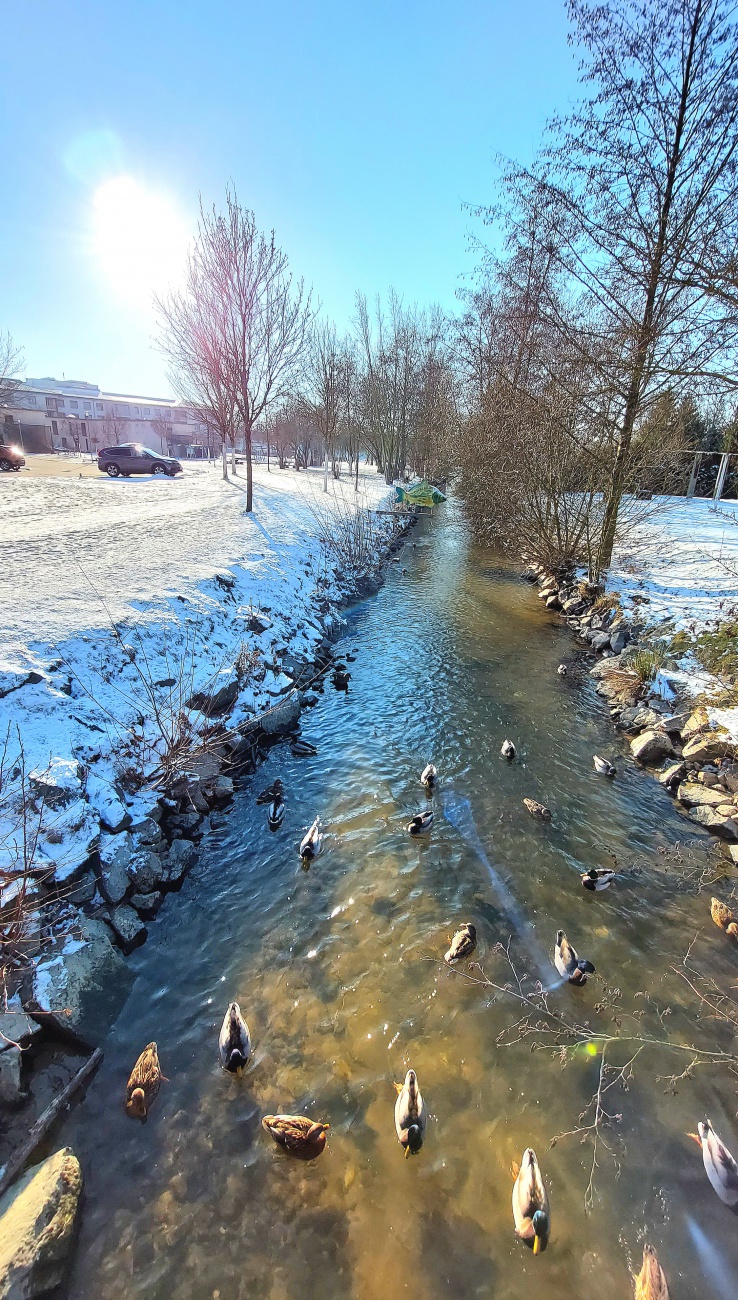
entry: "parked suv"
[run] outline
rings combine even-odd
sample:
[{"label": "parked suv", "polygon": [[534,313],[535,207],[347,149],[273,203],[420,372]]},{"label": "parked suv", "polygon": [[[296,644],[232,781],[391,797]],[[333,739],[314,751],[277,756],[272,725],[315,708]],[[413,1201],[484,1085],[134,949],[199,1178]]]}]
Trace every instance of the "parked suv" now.
[{"label": "parked suv", "polygon": [[113,447],[103,448],[98,451],[98,468],[112,477],[122,476],[126,477],[133,473],[156,474],[165,474],[172,477],[183,469],[180,462],[173,458],[165,457],[139,444],[127,443]]},{"label": "parked suv", "polygon": [[19,471],[21,467],[25,465],[25,458],[16,447],[0,444],[0,471],[5,472],[9,472],[13,470]]}]

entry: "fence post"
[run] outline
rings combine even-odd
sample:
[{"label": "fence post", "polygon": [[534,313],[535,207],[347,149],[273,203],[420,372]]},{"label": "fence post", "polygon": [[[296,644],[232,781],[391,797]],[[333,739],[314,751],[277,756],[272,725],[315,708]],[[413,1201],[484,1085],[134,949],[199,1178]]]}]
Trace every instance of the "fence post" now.
[{"label": "fence post", "polygon": [[693,497],[695,493],[698,474],[702,456],[702,453],[696,453],[694,457],[692,469],[686,495],[688,499]]},{"label": "fence post", "polygon": [[714,501],[717,503],[720,499],[724,486],[729,464],[729,453],[722,453],[716,484],[713,496]]}]

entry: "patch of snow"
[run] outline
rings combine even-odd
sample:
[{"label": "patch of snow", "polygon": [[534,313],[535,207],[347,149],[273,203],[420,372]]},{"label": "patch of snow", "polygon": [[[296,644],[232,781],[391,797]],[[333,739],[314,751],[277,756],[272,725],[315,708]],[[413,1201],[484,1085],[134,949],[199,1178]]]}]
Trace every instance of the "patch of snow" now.
[{"label": "patch of snow", "polygon": [[708,707],[707,712],[709,721],[712,727],[721,729],[727,732],[731,741],[738,743],[738,708],[727,708],[723,709],[715,707]]}]

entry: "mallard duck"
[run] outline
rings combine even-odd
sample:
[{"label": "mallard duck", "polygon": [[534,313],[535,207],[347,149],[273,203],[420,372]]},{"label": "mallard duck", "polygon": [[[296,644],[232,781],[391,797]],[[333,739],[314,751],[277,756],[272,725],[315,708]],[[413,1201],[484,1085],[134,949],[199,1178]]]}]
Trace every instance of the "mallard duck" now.
[{"label": "mallard duck", "polygon": [[237,1002],[231,1002],[224,1017],[219,1037],[219,1053],[221,1064],[227,1071],[234,1073],[247,1065],[251,1052],[251,1042],[250,1033]]},{"label": "mallard duck", "polygon": [[595,972],[595,967],[591,962],[585,959],[580,960],[573,946],[569,943],[563,930],[558,930],[556,936],[554,963],[560,976],[567,978],[570,983],[580,985],[586,983],[587,975]]},{"label": "mallard duck", "polygon": [[295,1115],[265,1115],[262,1120],[262,1126],[273,1138],[277,1143],[292,1155],[302,1159],[313,1159],[321,1154],[326,1144],[326,1134],[331,1125],[314,1121],[305,1116]]},{"label": "mallard duck", "polygon": [[613,870],[592,868],[587,872],[581,875],[581,880],[584,888],[591,891],[600,891],[608,888],[614,879],[617,873]]},{"label": "mallard duck", "polygon": [[444,955],[444,959],[447,964],[451,965],[470,956],[476,948],[477,942],[476,927],[472,924],[466,922],[456,932],[450,942],[450,946]]},{"label": "mallard duck", "polygon": [[567,666],[563,662],[558,666],[557,671],[558,675],[562,676],[566,676],[568,672]]},{"label": "mallard duck", "polygon": [[649,1244],[645,1244],[643,1251],[643,1261],[641,1271],[635,1279],[635,1300],[669,1300],[668,1288],[663,1270],[660,1265],[654,1248]]},{"label": "mallard duck", "polygon": [[256,803],[259,805],[269,804],[278,799],[283,798],[283,784],[280,778],[276,778],[272,784],[266,788],[257,796]]},{"label": "mallard duck", "polygon": [[408,1069],[403,1085],[395,1084],[397,1095],[394,1114],[396,1131],[399,1142],[404,1147],[406,1156],[417,1153],[422,1146],[427,1122],[426,1107],[418,1086],[417,1077],[413,1069]]},{"label": "mallard duck", "polygon": [[713,1189],[724,1204],[735,1213],[738,1213],[738,1165],[730,1152],[712,1128],[710,1119],[698,1123],[698,1134],[689,1134],[701,1147],[705,1171]]},{"label": "mallard duck", "polygon": [[428,763],[421,774],[421,784],[430,789],[435,785],[438,775],[436,766],[432,763]]},{"label": "mallard duck", "polygon": [[313,756],[317,755],[318,751],[316,746],[309,742],[301,738],[295,738],[291,744],[291,751],[294,756],[302,757]]},{"label": "mallard duck", "polygon": [[612,778],[616,776],[616,769],[613,764],[597,755],[593,755],[593,761],[594,767],[598,773],[607,777]]},{"label": "mallard duck", "polygon": [[408,833],[413,836],[417,836],[430,830],[434,817],[433,811],[428,810],[417,814],[413,817],[407,827]]},{"label": "mallard duck", "polygon": [[524,798],[523,803],[530,814],[540,820],[549,821],[552,819],[552,814],[550,809],[538,802],[532,799]]},{"label": "mallard duck", "polygon": [[500,752],[501,756],[510,762],[514,760],[516,756],[516,747],[507,737],[503,742]]},{"label": "mallard duck", "polygon": [[715,924],[725,931],[727,934],[734,938],[738,938],[738,921],[735,915],[728,906],[714,896],[711,900],[711,916]]},{"label": "mallard duck", "polygon": [[320,818],[318,815],[301,841],[299,848],[299,854],[304,863],[311,861],[319,856],[322,851],[323,845],[323,837],[320,828]]},{"label": "mallard duck", "polygon": [[512,1198],[512,1205],[516,1235],[537,1254],[543,1252],[546,1248],[550,1232],[550,1216],[548,1198],[535,1153],[532,1148],[527,1148],[523,1154],[520,1168],[513,1164],[513,1173],[516,1177]]},{"label": "mallard duck", "polygon": [[161,1082],[165,1079],[160,1068],[156,1042],[151,1042],[145,1048],[137,1060],[129,1077],[127,1085],[126,1111],[128,1115],[145,1122],[150,1108],[158,1094]]},{"label": "mallard duck", "polygon": [[270,805],[268,811],[268,822],[269,828],[273,831],[277,830],[285,817],[286,805],[282,798],[278,796]]}]

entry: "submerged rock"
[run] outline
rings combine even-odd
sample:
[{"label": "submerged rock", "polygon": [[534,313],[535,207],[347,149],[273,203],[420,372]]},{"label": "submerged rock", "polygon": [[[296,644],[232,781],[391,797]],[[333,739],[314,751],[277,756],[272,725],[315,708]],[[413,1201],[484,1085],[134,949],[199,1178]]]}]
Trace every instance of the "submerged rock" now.
[{"label": "submerged rock", "polygon": [[27,1172],[0,1198],[0,1300],[32,1300],[46,1295],[62,1283],[67,1259],[73,1244],[82,1186],[82,1176],[79,1162],[70,1148],[64,1148]]}]

